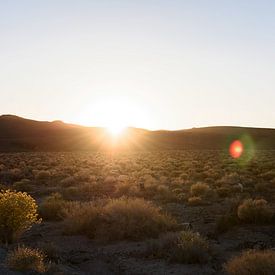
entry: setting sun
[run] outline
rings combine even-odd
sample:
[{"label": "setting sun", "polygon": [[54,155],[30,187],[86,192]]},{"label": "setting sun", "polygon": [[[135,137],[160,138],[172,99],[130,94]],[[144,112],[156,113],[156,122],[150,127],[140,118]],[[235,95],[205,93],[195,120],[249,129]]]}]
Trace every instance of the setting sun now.
[{"label": "setting sun", "polygon": [[83,109],[81,113],[78,117],[78,120],[87,125],[92,125],[105,128],[106,130],[111,136],[116,137],[120,136],[127,127],[139,127],[139,125],[143,125],[149,122],[150,120],[146,114],[144,108],[136,102],[131,100],[126,97],[106,97],[102,96],[95,101],[88,105],[87,104],[87,108]]},{"label": "setting sun", "polygon": [[126,127],[125,125],[115,124],[111,125],[106,127],[106,128],[109,133],[114,137],[117,137],[121,135],[125,129]]}]

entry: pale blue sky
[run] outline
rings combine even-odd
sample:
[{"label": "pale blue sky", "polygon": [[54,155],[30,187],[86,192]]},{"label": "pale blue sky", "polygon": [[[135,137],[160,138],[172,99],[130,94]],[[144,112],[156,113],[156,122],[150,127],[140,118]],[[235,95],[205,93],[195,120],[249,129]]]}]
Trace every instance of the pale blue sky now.
[{"label": "pale blue sky", "polygon": [[231,0],[119,0],[73,0],[12,0],[6,1],[0,0],[0,114],[10,113],[34,119],[45,120],[59,119],[70,122],[94,126],[104,126],[113,123],[113,119],[122,120],[126,125],[154,129],[176,129],[212,125],[233,125],[267,127],[275,128],[275,1]]}]

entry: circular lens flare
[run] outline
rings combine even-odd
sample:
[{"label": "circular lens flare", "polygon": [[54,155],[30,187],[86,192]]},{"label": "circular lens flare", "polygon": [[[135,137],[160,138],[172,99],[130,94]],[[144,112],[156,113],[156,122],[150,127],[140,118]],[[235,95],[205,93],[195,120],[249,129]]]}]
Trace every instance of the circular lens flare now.
[{"label": "circular lens flare", "polygon": [[242,154],[244,149],[243,146],[242,142],[238,140],[236,140],[232,142],[229,149],[229,154],[230,152],[231,157],[235,158],[239,158]]}]

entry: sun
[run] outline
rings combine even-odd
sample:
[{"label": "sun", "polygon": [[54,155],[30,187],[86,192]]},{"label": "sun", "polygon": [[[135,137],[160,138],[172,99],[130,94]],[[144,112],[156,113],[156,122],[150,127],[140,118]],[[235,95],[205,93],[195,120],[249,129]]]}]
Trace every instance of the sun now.
[{"label": "sun", "polygon": [[118,137],[123,134],[123,133],[126,128],[126,127],[127,126],[118,124],[115,124],[111,125],[106,127],[106,128],[109,133],[114,137]]},{"label": "sun", "polygon": [[122,135],[125,129],[130,126],[133,122],[133,115],[137,113],[132,106],[130,102],[123,98],[117,98],[103,98],[99,101],[95,102],[91,109],[95,115],[95,119],[100,127],[104,127],[110,136],[116,138]]},{"label": "sun", "polygon": [[81,124],[89,126],[98,127],[106,130],[106,134],[110,137],[114,139],[121,138],[127,136],[128,131],[126,131],[128,127],[146,128],[148,124],[151,124],[151,120],[148,118],[150,117],[146,111],[144,105],[137,100],[130,99],[126,96],[100,96],[92,102],[87,102],[87,106],[83,109],[78,119]]}]

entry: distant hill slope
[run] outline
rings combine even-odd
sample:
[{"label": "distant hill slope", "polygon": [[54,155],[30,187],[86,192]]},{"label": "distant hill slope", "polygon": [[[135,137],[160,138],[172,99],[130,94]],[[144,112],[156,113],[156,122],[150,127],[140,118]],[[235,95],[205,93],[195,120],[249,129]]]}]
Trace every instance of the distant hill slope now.
[{"label": "distant hill slope", "polygon": [[219,126],[215,127],[197,128],[175,131],[151,131],[133,128],[128,128],[121,139],[114,141],[103,128],[87,127],[64,123],[60,121],[51,122],[30,120],[11,115],[0,116],[0,151],[65,151],[88,150],[99,150],[108,148],[116,143],[116,147],[134,149],[149,149],[147,150],[159,149],[226,149],[231,141],[235,139],[242,139],[246,143],[252,144],[257,149],[275,149],[275,129],[271,129]]}]

